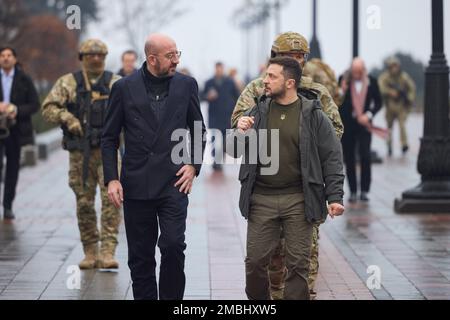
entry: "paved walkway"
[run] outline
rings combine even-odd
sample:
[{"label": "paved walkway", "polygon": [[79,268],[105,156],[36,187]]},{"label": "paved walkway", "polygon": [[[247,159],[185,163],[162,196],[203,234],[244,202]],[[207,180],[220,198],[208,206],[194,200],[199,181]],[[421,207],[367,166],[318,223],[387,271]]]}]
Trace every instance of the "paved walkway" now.
[{"label": "paved walkway", "polygon": [[[398,215],[393,212],[393,202],[405,189],[415,186],[421,180],[415,169],[418,150],[418,139],[422,132],[421,116],[413,116],[409,124],[412,144],[411,153],[406,157],[400,157],[399,152],[382,165],[374,165],[371,198],[369,206],[348,206],[345,216],[325,223],[321,228],[320,251],[320,271],[317,285],[318,299],[450,299],[450,215],[427,214],[419,215]],[[121,267],[115,272],[99,270],[81,272],[81,289],[67,289],[68,269],[82,258],[82,251],[76,222],[74,197],[67,184],[68,155],[63,151],[58,151],[47,160],[32,168],[25,168],[21,173],[15,210],[17,218],[13,225],[0,223],[0,299],[132,299],[129,272],[126,262],[127,256],[126,241],[122,225],[117,256]],[[186,299],[245,299],[244,286],[244,266],[246,223],[241,217],[238,208],[239,185],[237,179],[237,166],[227,166],[224,176],[214,176],[206,165],[190,199],[187,231],[186,272],[187,276]],[[377,266],[381,272],[381,289],[368,290],[366,283],[371,274],[366,273],[368,266]],[[382,141],[375,139],[374,147],[383,156],[386,151]],[[377,119],[383,124],[382,117]]]}]

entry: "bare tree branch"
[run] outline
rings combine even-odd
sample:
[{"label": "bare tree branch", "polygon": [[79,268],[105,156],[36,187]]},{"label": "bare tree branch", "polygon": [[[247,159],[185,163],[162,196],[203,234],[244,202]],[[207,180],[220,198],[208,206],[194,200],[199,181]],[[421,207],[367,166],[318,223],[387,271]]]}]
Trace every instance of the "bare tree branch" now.
[{"label": "bare tree branch", "polygon": [[117,25],[118,30],[122,30],[130,47],[137,51],[142,45],[147,35],[154,32],[158,32],[161,28],[168,25],[175,19],[186,13],[187,9],[180,7],[180,0],[173,0],[169,1],[159,0],[148,0],[144,1],[138,0],[129,0],[117,2],[119,15]]}]

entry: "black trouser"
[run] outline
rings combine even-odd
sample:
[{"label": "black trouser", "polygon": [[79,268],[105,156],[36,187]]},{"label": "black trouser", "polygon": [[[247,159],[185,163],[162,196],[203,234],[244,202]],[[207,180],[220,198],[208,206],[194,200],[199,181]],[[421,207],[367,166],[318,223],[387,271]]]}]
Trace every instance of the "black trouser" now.
[{"label": "black trouser", "polygon": [[361,192],[370,192],[371,176],[371,146],[372,134],[365,128],[356,123],[345,127],[346,129],[342,138],[343,152],[346,169],[346,173],[348,180],[351,193],[357,193],[356,163],[355,158],[356,150],[359,149],[359,157],[361,168],[361,175],[360,184]]},{"label": "black trouser", "polygon": [[[133,200],[125,199],[124,204],[124,216],[128,246],[128,263],[132,277],[134,300],[158,300],[158,294],[155,271],[156,266],[155,253],[155,248],[157,241],[161,254],[159,282],[159,300],[183,300],[185,286],[184,264],[185,260],[184,250],[186,250],[185,235],[188,199],[184,193],[180,193],[178,189],[170,185],[162,195],[157,200]],[[160,235],[158,240],[158,221],[160,230]]]},{"label": "black trouser", "polygon": [[3,159],[6,154],[6,172],[4,182],[4,188],[3,207],[6,209],[12,209],[12,205],[16,194],[16,188],[18,180],[20,165],[20,159],[21,151],[20,138],[18,133],[12,130],[10,136],[4,140],[0,140],[0,180],[3,180]]}]

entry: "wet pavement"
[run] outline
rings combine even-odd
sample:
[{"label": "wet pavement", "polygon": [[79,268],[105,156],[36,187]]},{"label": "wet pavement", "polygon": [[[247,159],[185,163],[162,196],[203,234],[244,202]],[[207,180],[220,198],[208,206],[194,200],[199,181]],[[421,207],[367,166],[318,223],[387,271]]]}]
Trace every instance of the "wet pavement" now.
[{"label": "wet pavement", "polygon": [[[327,222],[321,227],[320,250],[320,271],[317,285],[318,299],[450,299],[450,214],[428,214],[398,215],[393,212],[394,199],[407,189],[416,186],[421,179],[415,170],[422,126],[422,117],[414,114],[409,121],[411,152],[404,158],[396,148],[393,159],[384,159],[384,165],[373,165],[373,181],[369,204],[348,206],[344,216]],[[0,223],[0,299],[132,299],[125,234],[123,224],[120,231],[120,242],[117,252],[120,268],[113,272],[103,270],[81,271],[80,276],[80,288],[72,288],[74,274],[71,266],[76,266],[83,256],[76,221],[74,196],[67,183],[68,154],[58,150],[46,161],[21,171],[15,206],[16,219],[13,224]],[[244,267],[246,222],[240,215],[238,207],[239,184],[237,180],[237,166],[226,166],[224,175],[214,175],[207,165],[196,182],[190,200],[187,228],[186,273],[187,279],[185,299],[246,299],[244,288]],[[367,283],[371,283],[372,270],[380,271],[381,287],[368,289]],[[387,153],[383,141],[375,137],[373,145],[382,157]],[[383,126],[384,120],[380,115],[377,120]],[[97,198],[97,209],[101,205]]]}]

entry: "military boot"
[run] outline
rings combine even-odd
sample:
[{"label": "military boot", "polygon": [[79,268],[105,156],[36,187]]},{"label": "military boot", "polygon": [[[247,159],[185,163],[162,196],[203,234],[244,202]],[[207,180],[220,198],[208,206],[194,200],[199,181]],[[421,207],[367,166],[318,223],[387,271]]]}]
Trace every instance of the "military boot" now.
[{"label": "military boot", "polygon": [[84,246],[83,251],[84,249],[85,256],[83,260],[79,263],[79,268],[82,269],[92,269],[96,268],[98,255],[98,247],[97,243],[93,244],[92,244]]},{"label": "military boot", "polygon": [[116,259],[115,261],[114,253],[115,255],[116,244],[106,243],[102,242],[100,253],[99,266],[99,268],[106,269],[116,269],[120,266]]}]

